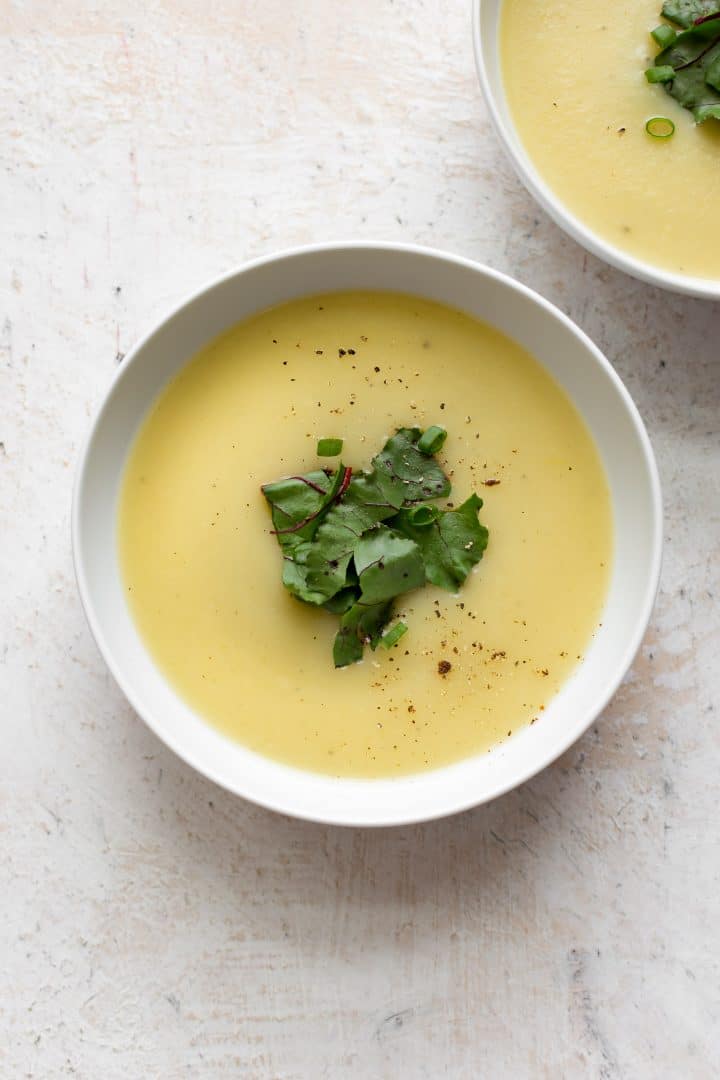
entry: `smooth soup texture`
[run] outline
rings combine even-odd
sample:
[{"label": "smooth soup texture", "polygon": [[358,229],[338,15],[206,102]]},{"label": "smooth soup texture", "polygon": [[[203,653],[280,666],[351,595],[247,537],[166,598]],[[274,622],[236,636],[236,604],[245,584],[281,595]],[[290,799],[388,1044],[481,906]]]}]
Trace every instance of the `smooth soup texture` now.
[{"label": "smooth soup texture", "polygon": [[[288,303],[246,321],[205,347],[164,390],[145,421],[130,454],[119,507],[120,557],[131,611],[152,656],[183,697],[212,724],[256,751],[307,769],[340,775],[394,775],[436,767],[489,748],[522,726],[542,718],[543,707],[577,663],[601,617],[612,547],[611,511],[604,472],[588,432],[568,398],[535,360],[506,337],[463,314],[413,297],[384,293],[336,293]],[[315,440],[326,435],[344,438],[343,461],[364,467],[395,427],[444,423],[450,433],[440,459],[450,471],[456,503],[476,489],[486,501],[480,516],[491,532],[485,557],[457,597],[430,586],[408,595],[397,607],[410,629],[396,648],[370,653],[362,663],[338,671],[332,667],[332,644],[338,618],[296,602],[281,586],[281,558],[260,484],[318,466]],[[437,667],[443,659],[452,665],[443,677]]]},{"label": "smooth soup texture", "polygon": [[[637,0],[608,6],[596,0],[537,0],[530,9],[526,0],[503,0],[501,15],[501,56],[506,95],[520,139],[542,178],[576,217],[602,238],[630,254],[666,270],[704,278],[720,279],[720,122],[712,120],[696,127],[691,113],[678,105],[659,85],[649,86],[643,74],[659,50],[648,33],[661,22],[661,0]],[[646,134],[645,121],[656,115],[671,118],[677,127],[673,136],[663,141]]]}]

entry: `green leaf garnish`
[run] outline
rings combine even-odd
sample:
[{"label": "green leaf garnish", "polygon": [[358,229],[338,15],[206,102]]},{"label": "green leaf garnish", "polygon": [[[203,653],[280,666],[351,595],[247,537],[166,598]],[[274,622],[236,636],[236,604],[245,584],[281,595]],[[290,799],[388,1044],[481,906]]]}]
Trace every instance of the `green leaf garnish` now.
[{"label": "green leaf garnish", "polygon": [[433,584],[450,592],[456,592],[464,582],[471,569],[480,561],[488,543],[488,530],[478,522],[478,512],[484,502],[474,493],[457,509],[440,512],[430,527],[416,525],[412,519],[412,511],[402,511],[394,525],[396,529],[414,540],[422,552],[427,580]]},{"label": "green leaf garnish", "polygon": [[371,474],[352,480],[346,490],[343,498],[330,508],[317,530],[315,543],[297,554],[303,568],[308,589],[328,600],[345,586],[348,568],[356,546],[363,535],[386,519],[395,515],[402,504],[401,495],[386,484],[384,479]]},{"label": "green leaf garnish", "polygon": [[716,103],[714,104],[707,104],[699,106],[694,110],[697,122],[701,123],[710,118],[720,120],[720,103]]},{"label": "green leaf garnish", "polygon": [[273,530],[283,551],[284,559],[282,580],[287,589],[300,599],[310,603],[322,603],[325,598],[322,592],[313,590],[308,584],[306,575],[303,569],[304,559],[325,512],[342,493],[343,487],[349,483],[351,471],[341,466],[333,477],[320,470],[303,476],[294,476],[262,487],[262,491],[272,508]]},{"label": "green leaf garnish", "polygon": [[666,0],[662,9],[662,15],[670,21],[684,28],[689,28],[699,19],[718,12],[720,8],[716,0]]},{"label": "green leaf garnish", "polygon": [[[321,470],[264,485],[262,491],[272,510],[273,530],[283,553],[283,584],[294,597],[340,616],[340,627],[332,650],[336,668],[361,660],[366,643],[374,650],[381,641],[389,648],[408,630],[403,622],[382,634],[392,614],[393,599],[428,582],[455,593],[483,555],[489,533],[477,520],[482,501],[474,494],[457,509],[443,509],[432,501],[450,495],[451,483],[433,455],[445,443],[446,429],[434,425],[423,433],[419,428],[399,428],[373,459],[371,470],[357,473],[340,463],[335,471]],[[319,440],[318,449],[327,442],[343,444],[341,440]]]},{"label": "green leaf garnish", "polygon": [[425,567],[420,547],[411,539],[399,535],[382,525],[362,536],[355,546],[353,556],[360,587],[360,599],[362,603],[371,604],[389,600],[400,594],[421,586],[425,583]]},{"label": "green leaf garnish", "polygon": [[369,644],[374,651],[381,639],[383,629],[390,617],[393,602],[388,602],[369,606],[357,603],[341,618],[340,629],[336,636],[333,648],[333,658],[335,667],[342,667],[362,659],[365,644]]},{"label": "green leaf garnish", "polygon": [[711,61],[705,66],[705,81],[711,86],[720,91],[720,55],[715,55]]},{"label": "green leaf garnish", "polygon": [[678,34],[670,27],[663,25],[652,31],[652,37],[664,48],[655,58],[654,65],[646,71],[647,82],[662,83],[665,89],[678,103],[692,112],[696,123],[702,123],[711,118],[720,119],[720,0],[667,0],[661,12],[668,19],[684,29]]},{"label": "green leaf garnish", "polygon": [[399,429],[387,442],[384,448],[373,460],[374,470],[381,474],[389,474],[394,480],[402,483],[403,501],[404,505],[429,499],[446,497],[450,491],[450,482],[440,466],[434,460],[419,449],[418,445],[422,432],[416,428],[409,429]]}]

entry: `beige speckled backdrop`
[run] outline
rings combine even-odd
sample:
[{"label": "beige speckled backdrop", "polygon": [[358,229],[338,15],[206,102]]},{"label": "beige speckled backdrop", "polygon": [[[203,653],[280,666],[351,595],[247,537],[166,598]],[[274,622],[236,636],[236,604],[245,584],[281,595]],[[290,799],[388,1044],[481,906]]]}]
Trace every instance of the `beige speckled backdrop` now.
[{"label": "beige speckled backdrop", "polygon": [[[536,208],[513,175],[488,124],[473,70],[468,4],[414,0],[148,0],[123,3],[2,0],[0,4],[0,173],[2,249],[0,332],[0,707],[2,723],[0,1074],[3,1078],[372,1078],[715,1078],[720,1070],[718,764],[720,473],[720,306],[662,294],[586,256]],[[199,283],[248,257],[295,243],[339,237],[396,238],[446,247],[510,272],[554,301],[596,339],[625,379],[652,432],[666,493],[666,557],[658,605],[640,657],[610,709],[575,748],[533,782],[491,806],[442,823],[378,833],[336,830],[286,820],[244,804],[195,775],[157,742],[126,704],[98,657],[75,596],[68,519],[73,468],[88,420],[124,351],[166,309]]]}]

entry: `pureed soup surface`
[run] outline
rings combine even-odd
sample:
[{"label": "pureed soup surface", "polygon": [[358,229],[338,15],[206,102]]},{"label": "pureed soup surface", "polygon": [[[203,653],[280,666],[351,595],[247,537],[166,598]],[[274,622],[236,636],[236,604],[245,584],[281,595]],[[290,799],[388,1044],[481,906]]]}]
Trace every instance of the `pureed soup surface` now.
[{"label": "pureed soup surface", "polygon": [[[661,0],[635,0],[609,6],[596,0],[536,0],[529,11],[527,0],[503,0],[501,15],[501,57],[506,94],[517,131],[539,173],[571,212],[602,238],[633,255],[662,268],[699,277],[720,279],[720,121],[710,120],[696,127],[691,113],[678,105],[660,86],[648,84],[643,73],[659,51],[648,32],[660,23]],[[646,120],[657,115],[673,119],[677,129],[670,139],[655,139],[645,132]]]},{"label": "pureed soup surface", "polygon": [[[345,776],[392,775],[433,768],[487,749],[536,717],[577,663],[601,617],[612,547],[611,511],[604,472],[588,432],[566,395],[530,355],[498,332],[456,311],[409,296],[370,292],[329,294],[288,303],[245,321],[205,347],[161,393],[132,448],[121,494],[119,519],[121,560],[130,608],[151,654],[181,695],[215,726],[257,751],[303,768]],[[448,438],[439,458],[451,475],[455,505],[475,490],[486,500],[479,519],[491,530],[487,554],[456,597],[431,585],[400,598],[396,608],[410,629],[394,649],[366,650],[363,662],[336,671],[331,655],[339,618],[294,600],[281,585],[281,558],[260,484],[318,467],[316,440],[327,435],[342,437],[344,463],[364,468],[397,426],[428,426],[435,421],[448,427]],[[437,669],[443,659],[452,665],[443,677]]]}]

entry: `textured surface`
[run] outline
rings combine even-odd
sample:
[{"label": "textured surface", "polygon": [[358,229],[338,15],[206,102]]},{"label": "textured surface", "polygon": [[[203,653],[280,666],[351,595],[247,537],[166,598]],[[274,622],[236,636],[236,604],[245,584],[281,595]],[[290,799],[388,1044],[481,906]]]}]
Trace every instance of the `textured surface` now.
[{"label": "textured surface", "polygon": [[[276,1080],[346,1077],[715,1077],[720,1069],[719,876],[717,802],[719,469],[720,307],[661,294],[588,257],[538,211],[514,178],[488,125],[473,73],[467,5],[343,0],[154,0],[124,4],[4,0],[0,6],[0,89],[2,233],[0,364],[0,701],[3,734],[0,1073],[3,1077],[243,1077]],[[644,647],[625,685],[592,732],[535,781],[493,805],[442,823],[382,833],[343,831],[293,822],[247,806],[195,775],[159,744],[127,706],[98,657],[75,596],[68,540],[71,480],[80,442],[118,360],[137,335],[191,288],[249,256],[304,241],[350,236],[412,240],[453,249],[508,271],[551,298],[593,336],[621,372],[652,431],[666,493],[666,554],[660,597]]]}]

